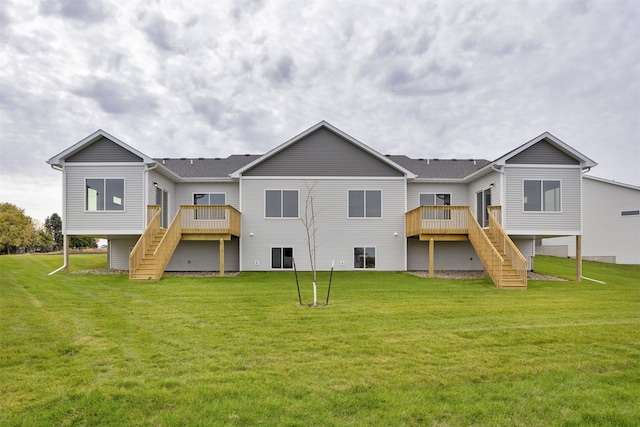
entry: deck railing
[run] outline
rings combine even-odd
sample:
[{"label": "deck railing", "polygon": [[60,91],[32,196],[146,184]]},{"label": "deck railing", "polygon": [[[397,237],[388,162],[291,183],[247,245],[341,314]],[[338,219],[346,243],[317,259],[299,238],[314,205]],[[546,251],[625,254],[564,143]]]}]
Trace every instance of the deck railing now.
[{"label": "deck railing", "polygon": [[129,256],[129,274],[131,279],[134,273],[138,268],[143,259],[144,255],[158,234],[160,228],[161,210],[159,206],[155,205],[149,205],[147,211],[148,223],[143,233],[134,246]]},{"label": "deck railing", "polygon": [[498,288],[502,288],[502,282],[504,266],[504,260],[500,254],[492,244],[489,238],[475,218],[469,209],[469,239],[482,262],[487,273]]},{"label": "deck railing", "polygon": [[526,260],[514,243],[502,227],[494,215],[489,215],[489,229],[488,231],[496,245],[497,249],[504,253],[506,259],[510,262],[512,267],[517,273],[519,278],[525,286],[527,283],[527,264]]},{"label": "deck railing", "polygon": [[470,209],[466,206],[421,206],[406,213],[406,236],[409,237],[421,234],[467,234],[469,229],[469,215]]},{"label": "deck railing", "polygon": [[491,217],[495,218],[497,222],[501,225],[502,225],[502,207],[500,206],[490,206],[488,207],[487,208],[489,213],[489,217]]},{"label": "deck railing", "polygon": [[156,281],[161,278],[163,273],[182,237],[182,208],[180,208],[165,233],[158,246],[154,252],[153,256]]},{"label": "deck railing", "polygon": [[240,236],[241,221],[240,220],[242,214],[230,205],[185,205],[180,207],[182,233],[187,234],[228,234]]}]

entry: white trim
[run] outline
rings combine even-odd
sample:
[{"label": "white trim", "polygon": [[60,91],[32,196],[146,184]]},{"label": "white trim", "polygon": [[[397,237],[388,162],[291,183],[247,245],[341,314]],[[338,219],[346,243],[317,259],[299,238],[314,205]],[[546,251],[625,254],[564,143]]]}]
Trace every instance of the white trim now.
[{"label": "white trim", "polygon": [[[352,271],[369,270],[377,270],[378,264],[378,255],[377,246],[373,245],[354,245],[351,252],[352,258]],[[363,267],[359,268],[355,267],[355,248],[362,248],[364,251],[364,260]],[[374,252],[375,268],[366,268],[366,248],[373,248]]]},{"label": "white trim", "polygon": [[552,165],[546,164],[508,164],[503,166],[505,168],[512,168],[516,169],[521,168],[534,168],[555,169],[583,169],[582,165],[562,165],[550,164]]},{"label": "white trim", "polygon": [[388,158],[370,147],[324,121],[320,122],[281,144],[253,161],[229,175],[233,178],[238,178],[245,172],[251,169],[283,151],[290,146],[323,127],[339,136],[350,143],[376,158],[383,163],[391,167],[404,175],[403,179],[416,177],[413,173]]},{"label": "white trim", "polygon": [[[146,166],[141,162],[73,162],[69,163],[65,163],[65,167],[69,168],[70,167],[74,167],[76,166],[81,167],[85,167],[89,166],[94,167],[111,167],[115,166],[120,167],[130,167],[141,168]],[[148,170],[153,170],[157,168],[155,168]]]},{"label": "white trim", "polygon": [[109,236],[130,237],[138,239],[142,234],[144,232],[144,228],[140,229],[128,229],[118,230],[117,232],[107,231],[106,234],[104,229],[100,230],[90,229],[71,229],[67,230],[69,235],[74,235],[105,236]]},{"label": "white trim", "polygon": [[350,181],[365,180],[390,181],[406,181],[405,177],[394,177],[356,176],[333,176],[329,177],[305,176],[242,176],[242,180],[258,180],[262,181],[269,180],[304,180],[308,181],[313,180],[346,180]]},{"label": "white trim", "polygon": [[[541,141],[545,140],[560,151],[577,160],[582,164],[577,166],[581,168],[588,167],[594,167],[598,164],[548,132],[544,132],[544,133],[509,152],[497,159],[491,163],[498,165],[507,165],[506,161],[517,155]],[[553,165],[544,165],[548,167]],[[511,168],[512,164],[508,164]]]},{"label": "white trim", "polygon": [[[382,189],[373,188],[369,189],[355,188],[347,188],[347,201],[346,205],[348,210],[346,211],[348,220],[380,220],[384,218],[384,195]],[[360,217],[350,217],[350,204],[349,193],[352,191],[364,191],[364,213],[363,211],[364,216]],[[371,216],[371,217],[366,216],[366,191],[380,191],[380,216],[378,217]]]},{"label": "white trim", "polygon": [[548,238],[570,236],[580,235],[580,230],[575,229],[571,230],[542,230],[538,229],[530,230],[525,230],[517,229],[513,230],[509,229],[510,230],[505,229],[505,231],[512,239],[515,235],[516,238],[524,236],[535,236],[535,238]]},{"label": "white trim", "polygon": [[[63,163],[68,164],[65,159],[81,151],[86,146],[90,145],[95,142],[101,137],[104,137],[122,148],[142,159],[142,162],[128,162],[136,165],[140,165],[140,163],[150,164],[155,162],[152,158],[137,150],[106,132],[99,128],[98,130],[78,142],[72,146],[54,156],[47,161],[48,164],[61,164]],[[71,164],[75,164],[75,162],[71,162]]]},{"label": "white trim", "polygon": [[[274,271],[289,271],[293,270],[293,260],[295,257],[295,245],[273,245],[269,247],[269,252],[268,256],[269,262],[269,270]],[[282,268],[277,268],[273,267],[273,260],[272,258],[273,254],[272,249],[277,248],[282,250],[289,247],[292,251],[292,267],[290,268],[280,267]],[[281,253],[281,263],[284,264],[284,255],[285,254]]]},{"label": "white trim", "polygon": [[195,206],[216,206],[214,205],[196,205],[195,202],[194,198],[196,194],[206,194],[210,195],[212,194],[216,194],[220,195],[220,194],[224,195],[225,203],[222,205],[226,205],[227,198],[227,194],[226,192],[214,191],[204,191],[202,192],[192,192],[192,198],[191,196],[192,204]]},{"label": "white trim", "polygon": [[[84,177],[84,187],[83,191],[84,195],[83,199],[84,203],[83,209],[85,213],[93,214],[96,213],[126,213],[126,208],[128,204],[126,201],[126,190],[127,180],[123,177]],[[105,197],[104,201],[105,209],[99,210],[87,210],[87,180],[93,180],[97,180],[99,179],[105,181],[104,186],[105,192],[104,197]],[[121,210],[106,209],[106,180],[123,180],[123,196],[122,201],[123,209]],[[143,204],[144,208],[143,210],[146,214],[146,204]]]},{"label": "white trim", "polygon": [[[263,188],[263,219],[268,220],[294,220],[300,218],[300,190],[291,188]],[[277,217],[267,216],[266,209],[267,211],[266,200],[266,191],[281,191],[281,216]],[[293,191],[297,192],[297,216],[293,217],[288,217],[282,216],[284,213],[284,209],[283,191]]]}]

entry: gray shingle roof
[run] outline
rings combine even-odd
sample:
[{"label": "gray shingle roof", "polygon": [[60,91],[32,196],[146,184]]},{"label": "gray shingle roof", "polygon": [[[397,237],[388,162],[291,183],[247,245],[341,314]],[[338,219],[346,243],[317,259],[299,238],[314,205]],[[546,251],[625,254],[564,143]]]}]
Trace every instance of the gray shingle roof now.
[{"label": "gray shingle roof", "polygon": [[[260,155],[250,155],[232,155],[226,158],[183,158],[177,159],[173,158],[153,159],[182,178],[222,178],[227,177],[232,173],[262,156]],[[401,166],[417,175],[417,178],[452,179],[461,179],[480,169],[490,163],[488,160],[470,159],[413,159],[403,155],[387,155],[386,157]]]},{"label": "gray shingle roof", "polygon": [[164,166],[182,178],[212,178],[227,177],[233,172],[237,170],[260,157],[260,155],[232,155],[226,158],[198,158],[190,159],[186,158],[174,159],[170,158],[160,159],[153,159]]},{"label": "gray shingle roof", "polygon": [[487,160],[479,159],[413,159],[403,155],[386,155],[389,159],[397,163],[417,175],[417,178],[452,179],[461,179],[479,170],[491,162]]}]

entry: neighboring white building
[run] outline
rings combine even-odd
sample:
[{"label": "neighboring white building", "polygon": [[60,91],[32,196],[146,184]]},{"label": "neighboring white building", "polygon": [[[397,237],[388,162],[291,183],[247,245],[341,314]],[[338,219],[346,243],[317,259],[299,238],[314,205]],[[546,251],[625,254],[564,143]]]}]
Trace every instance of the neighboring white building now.
[{"label": "neighboring white building", "polygon": [[[589,175],[584,175],[582,193],[583,207],[582,212],[583,218],[582,259],[621,264],[640,264],[640,187],[607,180]],[[576,257],[576,239],[572,236],[541,239],[536,249],[536,254],[550,255],[564,257]]]}]

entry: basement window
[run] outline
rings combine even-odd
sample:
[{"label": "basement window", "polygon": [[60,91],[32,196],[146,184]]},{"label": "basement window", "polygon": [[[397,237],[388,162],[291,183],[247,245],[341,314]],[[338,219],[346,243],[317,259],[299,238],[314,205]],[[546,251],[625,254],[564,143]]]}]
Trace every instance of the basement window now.
[{"label": "basement window", "polygon": [[627,211],[621,211],[621,216],[639,216],[640,214],[640,210],[631,210]]},{"label": "basement window", "polygon": [[376,247],[354,247],[354,269],[376,269]]},{"label": "basement window", "polygon": [[293,269],[293,248],[289,247],[275,247],[271,249],[271,269]]}]

